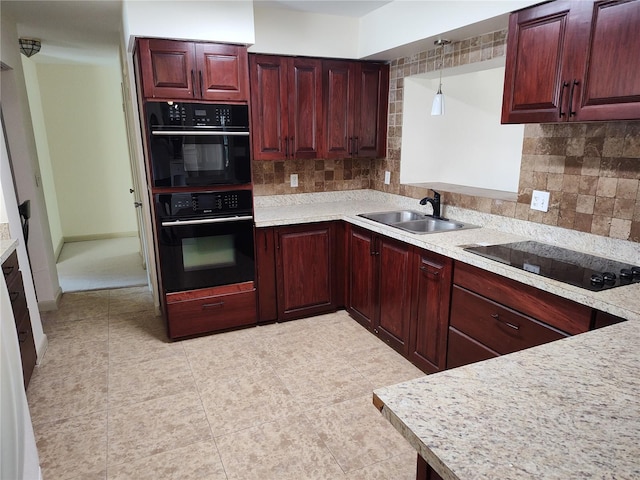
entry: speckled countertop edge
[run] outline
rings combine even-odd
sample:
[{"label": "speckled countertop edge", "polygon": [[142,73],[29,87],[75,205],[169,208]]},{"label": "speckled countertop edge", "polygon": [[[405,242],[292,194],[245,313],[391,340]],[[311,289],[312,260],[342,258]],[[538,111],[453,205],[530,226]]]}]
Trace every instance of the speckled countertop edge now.
[{"label": "speckled countertop edge", "polygon": [[421,235],[414,234],[358,217],[359,213],[393,210],[401,208],[430,213],[430,207],[422,206],[414,199],[371,190],[267,196],[254,197],[256,227],[263,227],[336,220],[342,220],[478,267],[605,312],[631,320],[640,320],[640,283],[598,292],[594,292],[543,277],[492,261],[465,251],[462,246],[473,244],[499,244],[531,239],[565,247],[569,244],[571,249],[633,263],[640,264],[640,249],[636,243],[592,235],[468,210],[445,206],[444,215],[457,220],[478,225],[482,228],[451,232]]},{"label": "speckled countertop edge", "polygon": [[630,321],[511,354],[375,390],[374,394],[384,405],[381,412],[445,480],[505,480],[607,478],[625,479],[640,478],[640,384],[637,373],[640,368],[640,330]]},{"label": "speckled countertop edge", "polygon": [[17,240],[11,239],[0,239],[0,263],[2,263],[16,250],[17,246]]}]

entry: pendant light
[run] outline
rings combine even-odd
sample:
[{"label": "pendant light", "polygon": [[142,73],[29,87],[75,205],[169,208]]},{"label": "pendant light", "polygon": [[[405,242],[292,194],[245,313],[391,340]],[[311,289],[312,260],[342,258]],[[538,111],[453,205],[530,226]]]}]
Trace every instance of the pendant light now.
[{"label": "pendant light", "polygon": [[435,96],[433,101],[431,115],[436,116],[444,115],[445,111],[444,100],[444,96],[441,89],[442,85],[442,72],[444,61],[444,47],[452,42],[445,39],[439,39],[434,42],[435,45],[441,47],[440,77],[438,90]]}]

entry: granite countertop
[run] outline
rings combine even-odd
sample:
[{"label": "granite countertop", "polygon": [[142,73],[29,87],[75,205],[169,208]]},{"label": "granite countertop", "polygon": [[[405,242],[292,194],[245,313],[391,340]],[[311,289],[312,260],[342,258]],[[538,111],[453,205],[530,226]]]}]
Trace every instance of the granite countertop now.
[{"label": "granite countertop", "polygon": [[16,250],[17,246],[17,241],[12,239],[0,239],[0,263],[2,263],[9,258],[10,255]]},{"label": "granite countertop", "polygon": [[640,354],[640,331],[634,321],[619,324],[489,360],[453,369],[374,391],[374,403],[381,408],[381,412],[443,479],[450,480],[600,479],[640,479]]},{"label": "granite countertop", "polygon": [[361,213],[392,210],[402,208],[430,213],[414,199],[367,190],[359,191],[254,197],[256,227],[264,227],[323,221],[342,220],[478,267],[605,312],[631,320],[640,320],[640,283],[598,292],[591,291],[543,277],[493,261],[463,250],[464,246],[474,244],[499,244],[532,239],[561,246],[571,245],[571,249],[608,257],[615,251],[617,260],[640,264],[637,244],[532,223],[445,206],[444,215],[453,219],[478,225],[483,228],[431,234],[413,234],[357,216]]}]

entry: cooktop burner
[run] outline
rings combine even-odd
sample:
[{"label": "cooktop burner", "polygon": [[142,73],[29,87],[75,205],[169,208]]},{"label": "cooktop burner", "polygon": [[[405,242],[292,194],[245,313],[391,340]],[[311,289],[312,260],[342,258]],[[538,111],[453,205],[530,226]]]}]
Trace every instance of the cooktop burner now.
[{"label": "cooktop burner", "polygon": [[640,282],[640,267],[597,256],[577,252],[563,248],[532,241],[526,241],[506,244],[486,246],[470,246],[463,249],[465,250],[502,263],[549,278],[590,290],[598,291]]}]

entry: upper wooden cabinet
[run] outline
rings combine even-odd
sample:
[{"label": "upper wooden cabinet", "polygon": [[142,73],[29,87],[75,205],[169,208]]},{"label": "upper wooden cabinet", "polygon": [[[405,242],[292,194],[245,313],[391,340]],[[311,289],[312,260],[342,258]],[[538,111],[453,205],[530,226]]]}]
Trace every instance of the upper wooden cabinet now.
[{"label": "upper wooden cabinet", "polygon": [[144,98],[149,99],[221,101],[228,102],[247,102],[249,97],[248,63],[246,46],[209,43],[199,43],[157,39],[138,39],[138,48]]},{"label": "upper wooden cabinet", "polygon": [[389,79],[389,66],[384,64],[335,60],[324,60],[323,65],[324,90],[325,128],[324,143],[326,158],[368,157],[379,158],[385,156]]},{"label": "upper wooden cabinet", "polygon": [[595,1],[591,0],[558,0],[514,13],[510,15],[502,115],[502,123],[546,123],[572,121],[627,120],[640,119],[640,32],[640,0]]},{"label": "upper wooden cabinet", "polygon": [[291,158],[311,159],[320,157],[322,137],[322,81],[321,60],[297,57],[285,57],[270,55],[249,55],[251,94],[251,123],[253,147],[253,160],[271,160]]}]

